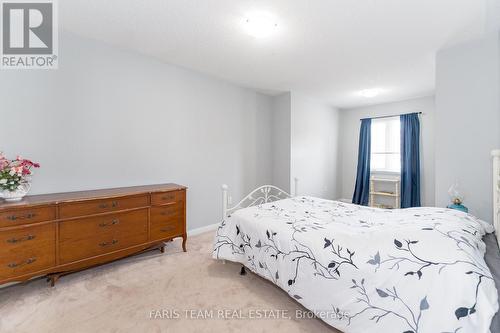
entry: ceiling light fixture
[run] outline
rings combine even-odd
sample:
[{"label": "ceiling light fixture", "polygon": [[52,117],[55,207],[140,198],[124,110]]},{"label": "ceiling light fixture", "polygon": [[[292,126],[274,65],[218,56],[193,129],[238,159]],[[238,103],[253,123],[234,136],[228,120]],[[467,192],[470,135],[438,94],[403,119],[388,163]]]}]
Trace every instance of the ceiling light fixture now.
[{"label": "ceiling light fixture", "polygon": [[278,27],[276,20],[273,16],[268,13],[258,12],[260,13],[253,13],[246,16],[243,23],[243,27],[246,33],[256,38],[264,38],[268,37],[277,31]]},{"label": "ceiling light fixture", "polygon": [[365,89],[358,92],[359,95],[366,98],[372,98],[377,96],[384,92],[384,90],[379,88],[373,88],[369,89]]}]

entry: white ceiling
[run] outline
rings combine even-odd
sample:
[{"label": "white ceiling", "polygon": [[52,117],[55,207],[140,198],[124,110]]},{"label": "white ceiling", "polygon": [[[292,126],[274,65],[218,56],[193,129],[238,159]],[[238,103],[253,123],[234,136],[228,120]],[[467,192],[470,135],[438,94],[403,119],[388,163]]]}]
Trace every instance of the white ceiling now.
[{"label": "white ceiling", "polygon": [[[167,62],[189,68],[245,86],[273,94],[284,91],[297,90],[324,100],[336,106],[345,108],[398,100],[432,94],[434,87],[434,59],[437,50],[453,43],[480,36],[485,30],[485,0],[252,0],[60,0],[60,23],[64,30],[150,55]],[[275,35],[266,39],[256,39],[242,32],[242,21],[248,13],[256,10],[268,12],[277,17],[278,29]],[[357,95],[357,91],[369,88],[382,88],[388,91],[377,97],[369,99]]]}]

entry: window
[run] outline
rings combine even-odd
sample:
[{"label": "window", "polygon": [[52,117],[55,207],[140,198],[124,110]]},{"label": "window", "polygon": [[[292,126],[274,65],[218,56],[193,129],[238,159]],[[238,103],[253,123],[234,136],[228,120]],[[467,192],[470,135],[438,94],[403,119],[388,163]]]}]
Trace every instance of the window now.
[{"label": "window", "polygon": [[372,120],[371,133],[371,171],[380,172],[395,172],[400,173],[401,169],[400,152],[400,121],[399,117],[376,119]]}]

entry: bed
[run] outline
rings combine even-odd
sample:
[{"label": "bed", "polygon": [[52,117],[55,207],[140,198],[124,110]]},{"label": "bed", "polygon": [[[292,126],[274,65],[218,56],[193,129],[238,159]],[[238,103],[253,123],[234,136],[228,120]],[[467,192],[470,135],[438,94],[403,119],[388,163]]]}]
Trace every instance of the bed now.
[{"label": "bed", "polygon": [[223,220],[216,231],[213,258],[241,263],[253,272],[271,281],[328,324],[344,332],[490,332],[499,332],[497,287],[500,262],[498,239],[491,234],[499,227],[500,195],[500,151],[494,151],[494,224],[489,224],[463,212],[440,208],[415,208],[400,210],[384,210],[306,196],[292,196],[273,186],[264,186],[254,191],[234,207],[227,208],[227,187],[223,187]]}]

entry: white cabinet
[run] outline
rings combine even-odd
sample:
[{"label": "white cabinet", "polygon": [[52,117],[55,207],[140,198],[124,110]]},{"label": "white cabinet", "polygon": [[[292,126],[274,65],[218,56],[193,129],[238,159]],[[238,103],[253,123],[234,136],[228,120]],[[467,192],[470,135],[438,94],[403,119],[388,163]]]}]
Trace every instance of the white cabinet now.
[{"label": "white cabinet", "polygon": [[393,209],[394,208],[400,208],[400,177],[385,178],[378,176],[371,176],[370,181],[370,196],[369,205],[370,207],[387,208]]}]

